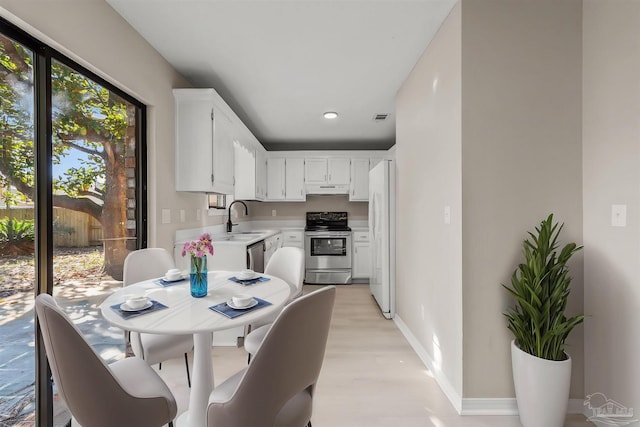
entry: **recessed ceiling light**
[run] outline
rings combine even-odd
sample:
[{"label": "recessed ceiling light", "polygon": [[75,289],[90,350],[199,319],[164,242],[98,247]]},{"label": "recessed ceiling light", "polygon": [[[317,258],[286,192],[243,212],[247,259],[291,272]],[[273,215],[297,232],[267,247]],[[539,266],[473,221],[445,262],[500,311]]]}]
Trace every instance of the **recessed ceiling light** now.
[{"label": "recessed ceiling light", "polygon": [[325,119],[334,119],[338,117],[338,113],[334,112],[325,112],[323,115]]}]

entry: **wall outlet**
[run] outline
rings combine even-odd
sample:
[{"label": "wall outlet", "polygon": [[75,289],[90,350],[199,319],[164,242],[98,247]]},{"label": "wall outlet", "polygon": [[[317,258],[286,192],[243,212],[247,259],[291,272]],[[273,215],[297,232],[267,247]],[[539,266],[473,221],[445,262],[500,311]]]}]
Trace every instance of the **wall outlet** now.
[{"label": "wall outlet", "polygon": [[181,209],[180,212],[180,222],[182,223],[186,222],[186,211],[183,209]]},{"label": "wall outlet", "polygon": [[612,205],[612,211],[611,225],[615,227],[626,227],[626,215],[627,205]]},{"label": "wall outlet", "polygon": [[444,209],[444,224],[449,225],[451,222],[451,211],[450,206],[445,206]]},{"label": "wall outlet", "polygon": [[167,224],[171,223],[171,213],[170,209],[162,209],[161,212],[161,223],[163,224]]},{"label": "wall outlet", "polygon": [[273,217],[277,216],[277,213],[275,209],[272,210],[272,215]]}]

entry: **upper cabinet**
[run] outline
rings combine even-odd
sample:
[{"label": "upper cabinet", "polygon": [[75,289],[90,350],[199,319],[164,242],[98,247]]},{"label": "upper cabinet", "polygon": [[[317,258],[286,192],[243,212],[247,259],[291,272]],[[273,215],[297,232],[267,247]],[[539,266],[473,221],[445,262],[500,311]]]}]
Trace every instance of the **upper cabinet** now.
[{"label": "upper cabinet", "polygon": [[351,178],[349,194],[349,201],[368,201],[369,193],[368,195],[369,187],[369,172],[370,162],[368,158],[366,159],[351,159]]},{"label": "upper cabinet", "polygon": [[240,134],[239,140],[234,142],[235,181],[234,192],[234,198],[241,200],[254,200],[263,201],[266,197],[266,152],[250,132],[247,130]]},{"label": "upper cabinet", "polygon": [[234,191],[234,199],[245,200],[252,200],[256,198],[256,171],[257,167],[256,160],[256,152],[254,148],[246,146],[237,141],[234,144],[234,168],[236,172]]},{"label": "upper cabinet", "polygon": [[227,194],[234,194],[234,127],[229,115],[228,108],[220,96],[212,89],[174,89],[176,124],[176,191],[205,192]]},{"label": "upper cabinet", "polygon": [[285,192],[286,200],[295,201],[306,201],[306,195],[304,189],[304,159],[300,158],[287,158],[285,162]]},{"label": "upper cabinet", "polygon": [[347,185],[350,183],[350,158],[307,158],[305,161],[305,183],[313,185],[318,184]]},{"label": "upper cabinet", "polygon": [[256,200],[266,200],[267,194],[267,157],[266,150],[260,144],[256,149]]},{"label": "upper cabinet", "polygon": [[268,158],[267,165],[267,201],[306,201],[306,196],[304,189],[304,159],[298,158]]},{"label": "upper cabinet", "polygon": [[306,184],[322,184],[326,183],[327,177],[327,159],[323,158],[309,158],[305,160],[305,164],[304,179]]},{"label": "upper cabinet", "polygon": [[267,201],[276,201],[285,200],[285,158],[268,158],[267,163]]}]

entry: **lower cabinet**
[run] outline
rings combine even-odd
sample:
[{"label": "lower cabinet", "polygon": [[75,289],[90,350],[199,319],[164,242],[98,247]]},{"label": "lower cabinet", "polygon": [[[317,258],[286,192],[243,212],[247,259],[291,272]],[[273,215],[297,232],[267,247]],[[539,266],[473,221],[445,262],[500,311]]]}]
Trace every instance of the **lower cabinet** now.
[{"label": "lower cabinet", "polygon": [[370,257],[370,251],[369,232],[362,232],[354,231],[353,236],[352,270],[352,278],[357,279],[362,279],[370,277],[371,262]]},{"label": "lower cabinet", "polygon": [[298,247],[304,250],[304,234],[303,230],[283,230],[282,235],[283,233],[283,247]]}]

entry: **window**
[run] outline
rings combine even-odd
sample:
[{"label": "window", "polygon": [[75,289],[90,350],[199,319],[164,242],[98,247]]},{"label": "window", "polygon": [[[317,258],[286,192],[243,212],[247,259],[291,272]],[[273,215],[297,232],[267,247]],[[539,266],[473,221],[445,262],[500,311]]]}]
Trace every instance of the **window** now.
[{"label": "window", "polygon": [[102,357],[109,362],[124,356],[122,331],[110,329],[98,312],[97,306],[113,287],[121,287],[123,261],[129,251],[146,246],[145,143],[144,139],[145,117],[144,105],[79,65],[0,18],[0,245],[0,333],[9,339],[0,350],[0,425],[24,425],[63,426],[69,424],[70,414],[55,396],[55,387],[49,380],[44,349],[34,333],[33,297],[40,292],[52,293]]}]

